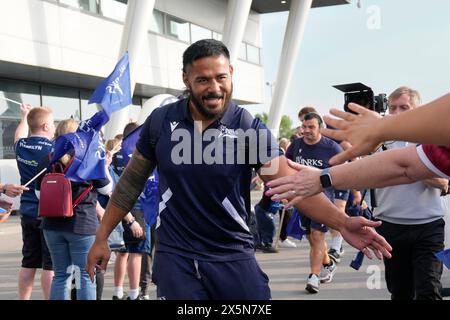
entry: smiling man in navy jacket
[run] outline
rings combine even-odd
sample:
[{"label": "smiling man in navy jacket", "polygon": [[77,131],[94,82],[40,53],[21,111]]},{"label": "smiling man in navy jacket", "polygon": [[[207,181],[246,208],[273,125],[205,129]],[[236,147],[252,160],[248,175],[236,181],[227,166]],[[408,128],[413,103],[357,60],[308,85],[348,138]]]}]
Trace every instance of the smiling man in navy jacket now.
[{"label": "smiling man in navy jacket", "polygon": [[[157,165],[160,177],[159,187],[160,195],[159,214],[156,227],[157,238],[155,259],[153,267],[153,279],[157,286],[157,298],[162,299],[271,299],[267,277],[260,268],[255,259],[252,235],[247,226],[251,169],[255,168],[265,181],[293,173],[274,138],[261,121],[252,118],[246,110],[237,106],[231,99],[233,68],[230,64],[228,49],[219,41],[210,39],[198,41],[187,48],[183,55],[183,80],[188,92],[187,98],[156,110],[151,114],[144,125],[134,154],[118,183],[109,203],[103,220],[88,258],[87,270],[93,275],[95,264],[101,260],[101,267],[105,269],[110,253],[107,243],[108,236],[114,227],[130,209],[141,192],[147,178]],[[360,218],[348,218],[322,194],[303,201],[299,206],[302,211],[314,218],[340,231],[349,243],[360,249],[371,247],[380,258],[382,254],[389,257],[390,245],[372,229],[379,224]],[[165,111],[163,119],[159,136],[155,137],[155,119]],[[245,143],[241,137],[243,131],[250,136],[250,143]]]}]

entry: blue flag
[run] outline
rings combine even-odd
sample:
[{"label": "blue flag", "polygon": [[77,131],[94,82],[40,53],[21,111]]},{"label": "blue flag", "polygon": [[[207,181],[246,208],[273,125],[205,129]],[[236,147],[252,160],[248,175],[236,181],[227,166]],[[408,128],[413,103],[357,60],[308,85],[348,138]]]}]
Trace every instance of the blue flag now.
[{"label": "blue flag", "polygon": [[51,163],[52,164],[59,160],[65,154],[70,154],[72,157],[72,162],[65,175],[70,180],[78,182],[97,179],[106,179],[105,162],[105,149],[100,137],[100,129],[109,119],[108,115],[103,110],[98,112],[90,119],[81,122],[76,132],[63,135],[59,137],[55,142],[54,151]]},{"label": "blue flag", "polygon": [[150,227],[157,222],[156,221],[159,209],[159,178],[158,173],[156,168],[152,174],[147,181],[144,190],[141,194],[139,198],[144,213],[144,217],[147,223]]},{"label": "blue flag", "polygon": [[121,147],[121,153],[123,157],[125,167],[127,165],[136,147],[136,144],[139,138],[142,127],[142,125],[136,128],[125,137],[123,139]]},{"label": "blue flag", "polygon": [[300,215],[297,209],[294,209],[294,211],[288,224],[286,228],[286,232],[288,236],[290,236],[299,240],[301,240],[305,233],[304,229],[302,228],[300,219]]},{"label": "blue flag", "polygon": [[130,79],[130,74],[128,53],[126,53],[117,64],[113,72],[104,80],[98,85],[88,103],[96,103],[101,104],[108,116],[113,112],[117,111],[131,104],[132,104],[132,99]]},{"label": "blue flag", "polygon": [[102,104],[103,110],[98,112],[88,120],[81,122],[76,132],[60,136],[55,142],[54,153],[51,164],[55,163],[58,160],[65,154],[70,154],[72,157],[72,162],[65,175],[70,180],[79,182],[88,180],[101,179],[106,179],[105,162],[105,149],[101,139],[100,132],[102,126],[108,122],[110,114],[123,108],[131,104],[132,102],[128,53],[126,53],[117,64],[113,72],[104,80],[98,85],[88,103],[97,103]]},{"label": "blue flag", "polygon": [[437,253],[435,253],[436,257],[441,261],[442,261],[447,268],[448,269],[450,270],[450,249],[446,249],[446,250],[441,251]]}]

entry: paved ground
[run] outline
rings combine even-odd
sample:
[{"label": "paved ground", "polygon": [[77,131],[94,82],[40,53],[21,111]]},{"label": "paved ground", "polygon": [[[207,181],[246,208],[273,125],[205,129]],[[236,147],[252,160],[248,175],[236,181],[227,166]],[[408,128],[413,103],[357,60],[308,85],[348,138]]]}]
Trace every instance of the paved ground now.
[{"label": "paved ground", "polygon": [[[290,249],[281,248],[279,253],[270,254],[257,252],[257,259],[260,263],[262,268],[269,276],[273,299],[292,300],[342,299],[389,299],[384,280],[384,270],[383,263],[379,261],[366,259],[358,272],[348,266],[357,251],[345,244],[345,254],[338,268],[334,279],[332,283],[322,285],[318,294],[313,295],[309,294],[304,290],[307,276],[309,272],[309,251],[307,241],[295,241],[298,247]],[[8,221],[0,225],[0,300],[17,300],[17,273],[21,258],[21,242],[20,221],[17,216],[11,216]],[[105,284],[103,299],[110,299],[113,291],[112,270],[112,265],[110,264],[105,276]],[[39,300],[43,298],[39,288],[39,273],[38,271],[32,298]],[[450,273],[446,268],[442,280],[445,287],[450,287]],[[151,291],[151,298],[155,297],[155,286]],[[254,195],[255,200],[258,195]]]}]

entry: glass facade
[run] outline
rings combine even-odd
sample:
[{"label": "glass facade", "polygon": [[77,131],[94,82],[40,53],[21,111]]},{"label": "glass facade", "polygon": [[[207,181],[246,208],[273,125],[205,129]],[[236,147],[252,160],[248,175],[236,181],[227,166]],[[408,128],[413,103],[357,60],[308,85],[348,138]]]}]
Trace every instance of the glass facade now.
[{"label": "glass facade", "polygon": [[0,140],[0,159],[15,159],[14,146],[14,137],[15,131],[20,121],[20,106],[13,102],[5,100],[5,98],[21,103],[25,103],[33,105],[41,105],[40,88],[38,85],[19,82],[15,82],[5,81],[0,79]]},{"label": "glass facade", "polygon": [[178,18],[171,16],[166,16],[167,30],[167,35],[168,35],[182,41],[190,43],[190,29],[189,24],[188,22]]},{"label": "glass facade", "polygon": [[261,63],[260,62],[260,49],[257,47],[253,46],[249,44],[246,44],[247,50],[247,61],[257,64]]},{"label": "glass facade", "polygon": [[202,39],[211,39],[212,37],[212,31],[210,30],[194,24],[191,24],[191,41],[192,43]]},{"label": "glass facade", "polygon": [[81,118],[79,96],[79,91],[76,89],[47,85],[41,85],[42,91],[42,105],[48,107],[52,109],[55,121],[60,121],[66,119],[72,118],[78,120],[82,119]]},{"label": "glass facade", "polygon": [[101,0],[58,0],[59,3],[62,4],[82,10],[87,11],[94,13],[99,13],[99,1]]},{"label": "glass facade", "polygon": [[[211,38],[222,41],[222,34],[204,27],[197,25],[154,9],[149,31],[176,39],[187,43],[191,43],[203,39]],[[54,0],[58,3],[62,4],[82,10],[101,15],[108,18],[122,22],[124,22],[126,17],[127,4],[127,0]],[[261,48],[242,42],[239,54],[239,59],[256,64],[261,64],[260,55]]]},{"label": "glass facade", "polygon": [[101,0],[101,2],[99,8],[99,14],[112,19],[117,20],[122,22],[125,21],[126,15],[127,4],[123,1],[109,0]]},{"label": "glass facade", "polygon": [[[14,137],[15,131],[20,121],[20,112],[19,105],[4,99],[8,99],[34,106],[47,106],[53,110],[55,122],[70,118],[81,120],[89,119],[100,109],[99,105],[94,104],[88,105],[88,101],[93,91],[82,89],[53,85],[19,81],[6,79],[0,79],[0,159],[14,159]],[[129,111],[129,121],[136,121],[141,111],[143,98],[135,95]]]},{"label": "glass facade", "polygon": [[242,60],[246,60],[247,58],[246,46],[245,43],[241,43],[239,50],[239,53],[238,58]]},{"label": "glass facade", "polygon": [[153,10],[153,13],[151,21],[150,30],[151,31],[156,33],[163,34],[165,33],[164,28],[164,16],[162,12],[155,10]]}]

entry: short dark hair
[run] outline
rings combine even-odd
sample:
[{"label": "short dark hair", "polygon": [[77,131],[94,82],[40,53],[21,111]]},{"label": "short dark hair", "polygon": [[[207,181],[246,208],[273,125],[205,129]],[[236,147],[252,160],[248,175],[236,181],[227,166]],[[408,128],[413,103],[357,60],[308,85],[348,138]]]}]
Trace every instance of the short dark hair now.
[{"label": "short dark hair", "polygon": [[202,58],[213,56],[218,56],[223,55],[230,61],[230,55],[228,50],[226,46],[221,42],[217,40],[213,39],[202,39],[192,44],[184,51],[183,56],[183,72],[186,72],[186,67],[191,64],[195,61]]},{"label": "short dark hair", "polygon": [[123,138],[127,137],[129,134],[139,126],[137,122],[129,122],[125,127],[123,131]]},{"label": "short dark hair", "polygon": [[298,118],[301,118],[302,116],[307,114],[313,112],[317,113],[317,111],[314,107],[310,106],[306,106],[301,109],[300,110],[298,114]]},{"label": "short dark hair", "polygon": [[320,128],[321,126],[322,128],[323,121],[320,115],[314,112],[309,112],[311,113],[306,114],[304,118],[304,121],[315,119],[317,119]]}]

